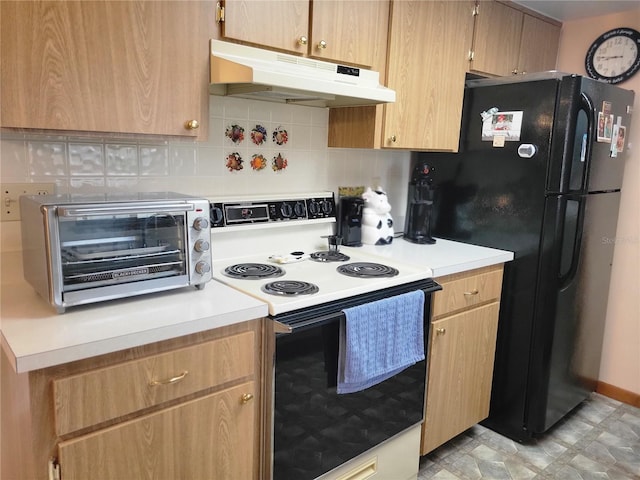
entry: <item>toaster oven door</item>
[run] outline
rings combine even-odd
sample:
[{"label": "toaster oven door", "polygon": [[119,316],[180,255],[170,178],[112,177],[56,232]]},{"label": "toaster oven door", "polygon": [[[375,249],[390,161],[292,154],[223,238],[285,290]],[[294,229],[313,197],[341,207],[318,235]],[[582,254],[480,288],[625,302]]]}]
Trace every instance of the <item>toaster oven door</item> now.
[{"label": "toaster oven door", "polygon": [[189,250],[187,214],[183,205],[175,209],[166,208],[150,211],[132,208],[96,211],[76,207],[70,208],[57,207],[57,227],[61,290],[63,300],[66,305],[76,304],[170,288],[189,284]]}]

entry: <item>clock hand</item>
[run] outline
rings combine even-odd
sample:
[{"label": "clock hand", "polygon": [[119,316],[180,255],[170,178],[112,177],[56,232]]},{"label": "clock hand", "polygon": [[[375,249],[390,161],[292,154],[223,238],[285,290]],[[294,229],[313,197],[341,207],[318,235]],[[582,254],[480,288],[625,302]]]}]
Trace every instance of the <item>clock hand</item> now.
[{"label": "clock hand", "polygon": [[610,59],[623,58],[622,54],[617,56],[601,56],[595,57],[599,60],[606,60]]}]

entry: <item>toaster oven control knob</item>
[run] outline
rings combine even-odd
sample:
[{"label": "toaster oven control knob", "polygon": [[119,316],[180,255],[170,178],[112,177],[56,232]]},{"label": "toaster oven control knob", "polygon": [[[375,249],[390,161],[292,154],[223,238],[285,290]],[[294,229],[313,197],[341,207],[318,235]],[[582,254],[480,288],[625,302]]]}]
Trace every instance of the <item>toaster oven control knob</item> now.
[{"label": "toaster oven control knob", "polygon": [[196,230],[200,231],[206,229],[209,225],[209,223],[207,219],[203,217],[199,217],[194,220],[193,227]]},{"label": "toaster oven control knob", "polygon": [[327,200],[326,200],[322,202],[322,210],[324,214],[330,214],[332,211],[333,210],[331,202]]},{"label": "toaster oven control knob", "polygon": [[198,274],[203,275],[209,272],[210,272],[211,268],[209,264],[201,261],[202,262],[197,262],[195,266],[195,270]]},{"label": "toaster oven control knob", "polygon": [[194,247],[195,251],[200,252],[204,252],[209,250],[210,246],[209,242],[205,240],[201,239],[200,239],[195,242]]}]

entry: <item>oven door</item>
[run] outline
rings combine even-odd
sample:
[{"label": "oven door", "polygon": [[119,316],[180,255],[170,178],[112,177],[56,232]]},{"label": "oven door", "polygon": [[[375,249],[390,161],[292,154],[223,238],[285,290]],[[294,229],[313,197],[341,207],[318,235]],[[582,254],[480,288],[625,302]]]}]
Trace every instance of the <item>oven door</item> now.
[{"label": "oven door", "polygon": [[51,239],[52,257],[60,266],[51,270],[58,273],[57,286],[62,303],[68,306],[109,298],[130,295],[137,290],[152,291],[156,286],[158,290],[189,284],[189,270],[187,227],[187,210],[184,203],[155,205],[134,203],[122,205],[79,205],[54,207],[45,213],[52,224],[58,225],[54,232],[58,237]]},{"label": "oven door", "polygon": [[[356,393],[338,395],[336,391],[338,360],[338,341],[340,322],[345,316],[340,310],[328,314],[318,308],[320,317],[310,318],[309,312],[305,312],[305,319],[277,318],[279,322],[289,326],[291,333],[276,335],[274,418],[274,449],[273,480],[313,479],[333,469],[423,420],[426,372],[425,361],[419,362],[383,382]],[[430,314],[430,292],[425,290],[425,311],[424,320],[426,353]],[[375,296],[367,295],[357,300],[362,303],[379,299],[381,295]],[[406,292],[386,291],[382,298]]]}]

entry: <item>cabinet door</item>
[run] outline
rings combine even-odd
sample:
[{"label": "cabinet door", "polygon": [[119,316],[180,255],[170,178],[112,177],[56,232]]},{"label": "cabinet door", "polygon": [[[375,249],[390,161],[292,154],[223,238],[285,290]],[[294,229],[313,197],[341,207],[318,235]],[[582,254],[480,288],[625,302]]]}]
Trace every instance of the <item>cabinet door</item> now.
[{"label": "cabinet door", "polygon": [[325,60],[358,65],[370,68],[375,65],[378,57],[386,52],[389,5],[389,1],[336,0],[313,2],[312,21],[312,38],[309,51],[310,55]]},{"label": "cabinet door", "polygon": [[385,105],[385,119],[383,129],[384,141],[383,146],[393,148],[428,150],[457,151],[458,145],[465,76],[468,65],[468,52],[473,29],[473,1],[401,1],[392,3],[388,64],[388,86],[396,91],[396,103]]},{"label": "cabinet door", "polygon": [[1,120],[4,127],[82,131],[197,136],[199,130],[189,129],[185,124],[191,120],[203,121],[206,106],[208,77],[208,25],[213,15],[212,5],[207,2],[151,1],[59,2],[1,2],[1,86],[2,91]]},{"label": "cabinet door", "polygon": [[225,0],[225,18],[222,24],[222,37],[264,47],[282,50],[292,53],[306,54],[309,46],[301,41],[302,37],[309,38],[309,0]]},{"label": "cabinet door", "polygon": [[473,59],[469,69],[477,72],[501,76],[512,75],[517,68],[523,19],[524,14],[520,11],[492,0],[484,0],[479,2],[477,15],[475,21],[475,28],[473,44]]},{"label": "cabinet door", "polygon": [[447,441],[488,416],[492,381],[498,318],[499,303],[495,302],[432,323],[430,355],[426,407],[421,450],[421,454],[425,454]]},{"label": "cabinet door", "polygon": [[518,65],[518,69],[519,73],[530,73],[555,69],[558,50],[560,32],[561,28],[558,26],[529,15],[524,15],[520,55]]},{"label": "cabinet door", "polygon": [[151,479],[247,479],[256,478],[255,467],[256,463],[254,443],[257,402],[253,400],[243,401],[243,395],[256,394],[254,381],[244,384],[133,420],[74,439],[59,444],[59,462],[63,479],[94,480]]}]

